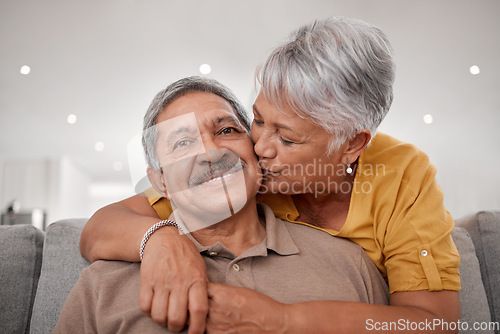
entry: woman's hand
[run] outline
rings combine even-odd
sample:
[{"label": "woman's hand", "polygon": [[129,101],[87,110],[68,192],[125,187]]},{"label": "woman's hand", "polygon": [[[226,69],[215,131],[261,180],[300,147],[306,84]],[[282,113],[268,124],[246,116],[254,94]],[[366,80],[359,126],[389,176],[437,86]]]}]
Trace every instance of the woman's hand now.
[{"label": "woman's hand", "polygon": [[204,333],[208,307],[207,282],[206,266],[204,261],[193,243],[185,235],[180,235],[176,229],[165,227],[153,233],[146,245],[141,266],[140,308],[157,323],[163,326],[168,326],[169,331],[178,332],[184,329],[189,319],[189,334]]},{"label": "woman's hand", "polygon": [[206,327],[207,333],[279,333],[283,331],[284,327],[284,316],[285,304],[280,303],[265,295],[247,288],[237,287],[215,283],[208,283],[209,309]]}]

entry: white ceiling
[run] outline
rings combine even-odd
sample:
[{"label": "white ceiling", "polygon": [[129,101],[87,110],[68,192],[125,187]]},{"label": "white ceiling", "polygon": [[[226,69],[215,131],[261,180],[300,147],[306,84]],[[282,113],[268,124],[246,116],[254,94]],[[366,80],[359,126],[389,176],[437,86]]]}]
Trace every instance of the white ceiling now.
[{"label": "white ceiling", "polygon": [[[127,165],[127,142],[141,130],[142,117],[154,94],[171,82],[185,76],[199,74],[198,68],[203,62],[212,65],[210,76],[231,87],[246,106],[250,106],[255,95],[253,81],[254,69],[270,49],[295,28],[316,18],[338,15],[356,17],[376,25],[386,32],[393,44],[398,68],[395,87],[395,103],[381,130],[416,144],[427,151],[439,168],[472,173],[479,167],[493,172],[500,163],[500,108],[500,38],[500,1],[431,0],[415,1],[387,0],[338,1],[326,0],[175,0],[0,0],[0,158],[9,159],[68,156],[95,180],[130,180]],[[76,114],[79,120],[73,126],[66,123],[67,114]],[[434,115],[434,123],[427,125],[421,119],[427,113]],[[480,66],[481,74],[473,76],[468,72],[471,65]],[[19,73],[22,65],[29,65],[32,70],[28,76]],[[121,161],[125,168],[120,172],[113,171],[112,164]],[[104,141],[105,151],[95,152],[94,143]],[[496,173],[496,187],[500,186]]]}]

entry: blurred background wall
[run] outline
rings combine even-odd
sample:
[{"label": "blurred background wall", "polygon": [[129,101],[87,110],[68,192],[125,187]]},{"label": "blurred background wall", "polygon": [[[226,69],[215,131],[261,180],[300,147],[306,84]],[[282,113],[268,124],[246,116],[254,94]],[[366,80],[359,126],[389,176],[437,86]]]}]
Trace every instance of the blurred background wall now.
[{"label": "blurred background wall", "polygon": [[[437,177],[445,195],[445,203],[453,216],[458,217],[481,209],[500,209],[500,94],[500,40],[497,35],[500,30],[500,1],[428,0],[416,1],[394,0],[251,0],[86,0],[0,0],[0,208],[3,212],[16,199],[22,210],[43,209],[48,223],[70,217],[88,217],[100,207],[134,194],[143,166],[142,153],[127,148],[137,147],[134,137],[140,132],[143,115],[155,93],[177,79],[190,75],[207,75],[231,87],[249,109],[256,95],[253,78],[255,68],[265,57],[268,51],[296,28],[315,19],[338,15],[359,18],[380,27],[388,36],[394,47],[397,66],[394,104],[379,130],[423,148],[438,169]],[[201,64],[210,64],[211,72],[200,73]]]}]

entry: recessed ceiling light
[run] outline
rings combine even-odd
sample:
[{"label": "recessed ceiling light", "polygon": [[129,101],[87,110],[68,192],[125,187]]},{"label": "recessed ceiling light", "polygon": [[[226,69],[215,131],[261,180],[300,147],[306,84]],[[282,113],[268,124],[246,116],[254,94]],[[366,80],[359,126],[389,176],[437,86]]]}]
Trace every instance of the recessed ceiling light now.
[{"label": "recessed ceiling light", "polygon": [[75,124],[77,121],[77,116],[73,114],[69,114],[67,117],[67,123],[71,124]]},{"label": "recessed ceiling light", "polygon": [[208,64],[203,64],[201,65],[200,65],[199,69],[200,73],[205,74],[209,74],[211,71],[211,66]]},{"label": "recessed ceiling light", "polygon": [[423,119],[424,123],[429,124],[431,124],[433,121],[433,116],[429,114],[425,114],[427,115],[424,115]]},{"label": "recessed ceiling light", "polygon": [[476,75],[480,73],[480,68],[478,66],[474,65],[469,68],[471,69],[469,69],[471,74]]},{"label": "recessed ceiling light", "polygon": [[95,143],[95,147],[94,145],[96,151],[100,151],[99,152],[104,150],[104,143],[100,141],[99,141]]},{"label": "recessed ceiling light", "polygon": [[20,73],[24,75],[26,75],[30,73],[31,69],[29,66],[25,65],[23,65],[20,70]]},{"label": "recessed ceiling light", "polygon": [[115,161],[113,164],[113,169],[116,171],[121,171],[123,167],[122,163],[119,161]]}]

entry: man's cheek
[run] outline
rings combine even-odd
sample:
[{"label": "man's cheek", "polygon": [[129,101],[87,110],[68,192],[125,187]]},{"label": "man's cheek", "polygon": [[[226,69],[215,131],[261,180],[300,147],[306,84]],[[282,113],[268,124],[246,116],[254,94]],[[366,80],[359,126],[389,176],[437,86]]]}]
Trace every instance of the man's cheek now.
[{"label": "man's cheek", "polygon": [[185,190],[189,188],[189,184],[190,172],[191,172],[194,159],[192,156],[188,158],[179,160],[169,164],[166,164],[162,169],[164,174],[164,178],[166,183],[166,187],[169,194],[174,194],[177,192]]}]

